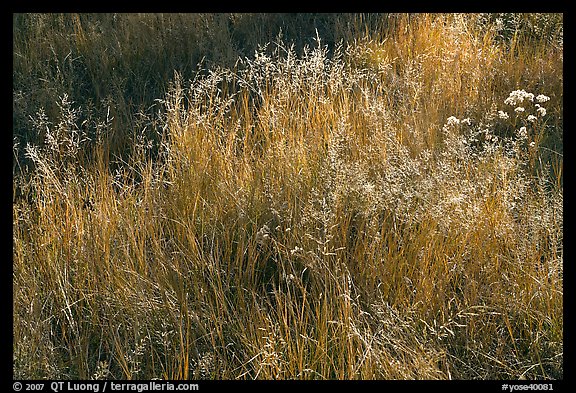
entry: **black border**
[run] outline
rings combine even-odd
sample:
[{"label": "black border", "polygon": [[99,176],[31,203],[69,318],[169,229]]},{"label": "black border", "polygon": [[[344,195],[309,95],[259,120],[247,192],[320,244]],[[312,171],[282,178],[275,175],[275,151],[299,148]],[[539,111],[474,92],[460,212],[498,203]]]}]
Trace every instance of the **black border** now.
[{"label": "black border", "polygon": [[[411,389],[438,389],[444,392],[454,391],[462,393],[463,389],[478,388],[488,392],[504,392],[502,384],[515,385],[529,385],[533,383],[552,384],[554,391],[564,391],[566,380],[572,380],[572,351],[574,344],[571,334],[573,328],[571,306],[573,295],[568,291],[564,296],[564,333],[564,350],[568,349],[568,353],[564,355],[564,371],[565,379],[548,381],[476,380],[430,381],[347,380],[315,381],[236,381],[229,380],[211,381],[189,381],[185,383],[198,383],[199,391],[224,389],[228,390],[246,389],[268,391],[275,388],[302,389],[346,389],[374,391],[387,388],[396,390]],[[209,2],[202,3],[173,2],[167,10],[159,4],[141,3],[123,4],[119,2],[63,3],[56,4],[52,2],[20,3],[10,4],[11,13],[5,13],[6,18],[11,18],[3,25],[10,30],[5,36],[12,38],[12,14],[32,12],[229,12],[284,12],[287,4],[293,9],[295,5],[299,12],[321,12],[319,8],[325,8],[323,3],[314,3],[302,4],[271,2],[260,4]],[[569,1],[559,2],[548,1],[534,2],[522,1],[478,2],[470,3],[466,2],[443,4],[435,2],[361,2],[356,1],[345,4],[329,3],[336,9],[330,11],[343,12],[384,11],[389,12],[559,12],[564,14],[566,41],[570,44],[572,14],[568,12]],[[573,277],[573,260],[569,246],[565,251],[565,280]],[[567,59],[568,66],[564,66],[569,72],[564,72],[565,84],[570,87],[574,66],[569,55]],[[8,285],[3,286],[10,293],[6,298],[12,299],[13,290],[12,273],[12,265],[6,264],[10,270],[4,273],[4,277],[10,277]],[[571,181],[568,181],[564,193],[564,198],[569,200],[563,206],[570,208]],[[33,383],[44,383],[46,388],[41,391],[49,391],[51,380],[33,381],[35,380],[20,381],[23,385]],[[2,222],[11,223],[11,210],[1,209],[4,218]],[[7,109],[12,100],[12,91],[6,88]],[[570,221],[565,220],[564,235],[569,234]],[[11,161],[12,152],[7,150],[2,157]],[[98,381],[73,380],[77,383],[94,383]],[[2,194],[9,198],[10,188]],[[6,132],[5,139],[12,138],[10,133]],[[11,168],[11,163],[6,163],[3,168]],[[11,206],[6,200],[1,206]],[[6,141],[6,150],[12,145]],[[12,368],[12,362],[8,360],[8,367]],[[9,384],[13,384],[18,380],[11,380]],[[564,96],[570,101],[570,94]],[[567,147],[574,146],[566,142]],[[131,381],[145,383],[149,381]],[[11,324],[10,333],[14,329]],[[179,380],[172,383],[180,384]],[[566,171],[570,175],[572,170]]]}]

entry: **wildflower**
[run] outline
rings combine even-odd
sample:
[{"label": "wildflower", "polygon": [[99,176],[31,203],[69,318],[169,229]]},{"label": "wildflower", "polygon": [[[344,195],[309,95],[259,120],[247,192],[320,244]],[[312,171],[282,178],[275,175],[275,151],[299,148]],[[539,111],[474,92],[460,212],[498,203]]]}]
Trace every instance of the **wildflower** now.
[{"label": "wildflower", "polygon": [[531,93],[529,93],[524,90],[517,90],[510,93],[508,98],[503,102],[508,105],[515,106],[520,103],[524,103],[524,99],[528,99],[529,101],[533,101],[535,96]]},{"label": "wildflower", "polygon": [[518,113],[524,112],[525,110],[525,108],[521,107],[517,107],[516,109],[515,107],[515,112]]},{"label": "wildflower", "polygon": [[447,123],[444,125],[443,130],[444,132],[448,132],[450,127],[456,126],[460,124],[460,120],[454,116],[450,116],[447,120]]},{"label": "wildflower", "polygon": [[527,129],[526,127],[522,127],[519,129],[518,136],[521,138],[526,138],[527,136]]},{"label": "wildflower", "polygon": [[548,96],[541,94],[536,97],[536,101],[539,103],[543,103],[548,101],[551,99]]},{"label": "wildflower", "polygon": [[537,120],[537,117],[533,115],[528,115],[527,120],[531,122],[533,122]]},{"label": "wildflower", "polygon": [[447,120],[447,124],[448,126],[452,126],[459,125],[460,124],[460,120],[454,116],[450,116]]},{"label": "wildflower", "polygon": [[505,112],[501,110],[497,112],[499,113],[498,114],[499,118],[505,120],[509,118],[509,115]]},{"label": "wildflower", "polygon": [[532,148],[536,147],[535,146],[535,142],[532,142],[528,145]]},{"label": "wildflower", "polygon": [[518,100],[515,95],[513,96],[511,92],[509,96],[507,99],[505,99],[504,103],[507,105],[514,105],[516,104]]},{"label": "wildflower", "polygon": [[546,109],[542,107],[541,107],[537,109],[537,111],[541,117],[545,116],[546,114]]}]

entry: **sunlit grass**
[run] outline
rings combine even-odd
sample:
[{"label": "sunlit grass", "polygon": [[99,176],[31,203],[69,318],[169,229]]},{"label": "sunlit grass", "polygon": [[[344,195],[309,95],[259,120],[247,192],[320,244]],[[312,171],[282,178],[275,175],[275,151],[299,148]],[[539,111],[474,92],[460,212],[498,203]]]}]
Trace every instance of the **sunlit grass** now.
[{"label": "sunlit grass", "polygon": [[[311,46],[296,49],[280,38],[245,57],[233,51],[234,36],[254,43],[246,31],[209,38],[217,32],[179,25],[184,20],[220,27],[228,16],[121,16],[131,23],[113,33],[91,31],[88,16],[72,19],[75,35],[53,35],[54,45],[67,38],[75,52],[116,45],[123,46],[122,32],[151,37],[198,35],[229,49],[234,62],[217,62],[188,79],[170,61],[152,66],[165,92],[145,105],[131,105],[115,90],[94,106],[78,95],[54,97],[51,111],[17,101],[29,91],[14,92],[19,115],[30,115],[29,130],[16,132],[13,220],[14,372],[18,378],[211,379],[554,379],[563,377],[563,301],[562,44],[549,39],[554,18],[505,20],[457,15],[381,16],[381,26],[365,36],[362,23],[374,24],[375,16],[352,18],[354,28],[346,32],[339,16],[331,27],[348,42],[328,48],[319,33]],[[145,72],[123,51],[117,68],[138,72],[130,85],[141,86]],[[25,70],[43,49],[25,51],[15,45],[17,70]],[[518,25],[540,22],[541,35],[505,34],[513,21]],[[137,40],[141,53],[154,52],[155,41]],[[87,77],[60,69],[61,81]],[[199,56],[208,44],[196,44],[190,56]],[[94,70],[95,85],[108,74]],[[65,31],[56,17],[53,32]],[[32,24],[53,19],[27,18]],[[98,62],[84,58],[90,69]],[[58,77],[45,79],[57,86]]]}]

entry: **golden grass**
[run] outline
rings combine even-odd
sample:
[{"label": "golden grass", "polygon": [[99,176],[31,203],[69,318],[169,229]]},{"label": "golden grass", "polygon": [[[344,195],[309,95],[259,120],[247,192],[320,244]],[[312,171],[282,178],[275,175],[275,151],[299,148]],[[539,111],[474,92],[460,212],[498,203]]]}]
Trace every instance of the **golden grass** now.
[{"label": "golden grass", "polygon": [[[13,214],[14,372],[18,378],[211,379],[432,379],[563,378],[563,301],[562,44],[546,36],[506,35],[481,24],[483,15],[353,16],[346,31],[343,16],[335,17],[329,39],[345,38],[349,41],[328,51],[321,40],[311,47],[293,49],[281,39],[235,62],[225,58],[189,79],[183,77],[191,68],[178,69],[179,45],[192,36],[201,38],[185,47],[192,59],[210,51],[210,43],[226,49],[228,57],[238,59],[237,39],[251,45],[258,40],[247,15],[119,15],[126,23],[113,32],[99,29],[114,18],[81,16],[15,16],[15,115],[33,114],[33,122],[15,121],[15,166]],[[162,97],[138,96],[138,105],[126,103],[132,96],[113,89],[103,94],[104,78],[118,83],[123,75],[135,91],[147,82],[140,60],[145,53],[168,57],[151,67],[165,93]],[[20,97],[35,97],[26,87],[44,79],[60,95],[76,77],[95,95],[92,104],[70,86],[71,99],[59,95],[42,116],[43,97],[23,103]],[[69,49],[83,57],[81,71],[39,69],[28,81],[21,76],[46,59],[56,59]],[[538,114],[535,102],[524,102],[525,112],[518,114],[503,101],[518,89],[551,97],[541,104],[548,113],[528,122],[527,114]],[[255,16],[261,30],[273,29],[278,19]],[[50,23],[56,24],[44,38],[28,34]],[[217,30],[227,23],[246,30]],[[302,14],[288,27],[306,23]]]}]

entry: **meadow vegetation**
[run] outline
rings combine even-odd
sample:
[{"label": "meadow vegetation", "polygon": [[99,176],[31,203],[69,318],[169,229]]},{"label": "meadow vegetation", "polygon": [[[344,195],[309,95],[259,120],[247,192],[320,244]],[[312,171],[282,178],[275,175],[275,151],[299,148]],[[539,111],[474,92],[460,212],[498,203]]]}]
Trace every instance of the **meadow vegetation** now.
[{"label": "meadow vegetation", "polygon": [[92,379],[563,379],[563,15],[556,14],[17,14],[13,16],[13,366],[14,378]]}]

